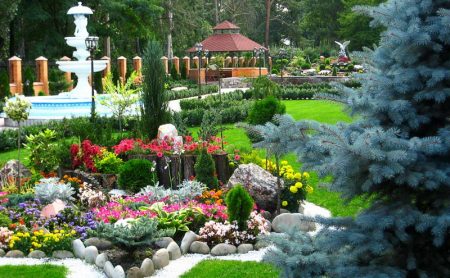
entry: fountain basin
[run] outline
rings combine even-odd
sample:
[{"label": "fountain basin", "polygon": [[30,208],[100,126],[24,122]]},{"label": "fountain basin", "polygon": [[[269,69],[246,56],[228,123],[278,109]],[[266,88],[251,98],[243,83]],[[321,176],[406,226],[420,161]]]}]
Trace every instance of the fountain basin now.
[{"label": "fountain basin", "polygon": [[[90,74],[91,70],[91,62],[92,61],[89,60],[85,61],[59,61],[55,62],[58,64],[59,69],[65,72],[81,73],[85,73]],[[106,68],[108,61],[106,60],[94,60],[94,72],[98,72],[103,70]]]}]

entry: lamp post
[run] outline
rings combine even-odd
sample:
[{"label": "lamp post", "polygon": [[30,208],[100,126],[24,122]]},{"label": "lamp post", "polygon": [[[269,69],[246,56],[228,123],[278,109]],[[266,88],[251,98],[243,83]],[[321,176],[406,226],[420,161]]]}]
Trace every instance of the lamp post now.
[{"label": "lamp post", "polygon": [[201,99],[201,65],[202,59],[203,45],[200,43],[196,43],[195,45],[195,49],[197,53],[198,61],[198,99]]},{"label": "lamp post", "polygon": [[99,38],[94,36],[90,36],[85,39],[86,49],[90,52],[91,68],[91,120],[94,121],[95,115],[95,94],[94,87],[95,83],[94,78],[94,53],[97,48]]},{"label": "lamp post", "polygon": [[256,58],[256,56],[258,57],[259,71],[259,77],[261,77],[261,57],[265,52],[265,48],[261,46],[260,48],[255,47],[253,53],[254,51],[254,55]]},{"label": "lamp post", "polygon": [[207,78],[208,66],[209,62],[208,59],[209,51],[210,50],[206,49],[204,51],[206,61],[205,68],[205,85],[209,84],[207,82]]}]

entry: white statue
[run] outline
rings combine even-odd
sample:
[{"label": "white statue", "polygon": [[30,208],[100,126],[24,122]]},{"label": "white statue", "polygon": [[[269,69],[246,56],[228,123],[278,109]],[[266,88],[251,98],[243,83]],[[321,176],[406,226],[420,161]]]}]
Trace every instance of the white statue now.
[{"label": "white statue", "polygon": [[342,43],[341,43],[337,41],[334,42],[340,46],[339,57],[347,57],[346,50],[347,47],[350,43],[350,41],[346,41]]},{"label": "white statue", "polygon": [[77,37],[88,37],[89,35],[88,31],[87,30],[87,25],[88,21],[86,16],[82,14],[77,14],[73,16],[75,17],[75,18],[74,22],[76,26],[74,35]]}]

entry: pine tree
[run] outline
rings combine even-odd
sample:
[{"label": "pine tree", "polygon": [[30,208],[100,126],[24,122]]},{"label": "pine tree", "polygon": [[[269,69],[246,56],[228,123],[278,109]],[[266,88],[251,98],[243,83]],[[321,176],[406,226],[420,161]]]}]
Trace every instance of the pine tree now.
[{"label": "pine tree", "polygon": [[374,18],[372,25],[387,27],[381,37],[380,46],[367,54],[371,67],[368,73],[361,76],[362,88],[354,90],[344,88],[351,111],[359,116],[357,121],[349,124],[341,123],[335,126],[310,122],[294,122],[290,117],[279,117],[278,122],[285,131],[278,134],[286,140],[293,136],[290,144],[284,144],[287,149],[296,151],[302,161],[304,168],[317,171],[320,176],[333,175],[330,189],[338,191],[347,199],[362,195],[372,197],[370,206],[354,218],[315,219],[326,227],[314,237],[299,233],[270,237],[278,248],[268,252],[265,259],[281,267],[286,277],[450,277],[450,123],[449,119],[450,97],[450,2],[446,0],[391,0],[377,7],[359,9]]},{"label": "pine tree", "polygon": [[143,89],[141,97],[141,111],[143,134],[150,138],[155,138],[157,134],[159,126],[165,123],[169,119],[169,114],[167,111],[168,104],[164,86],[165,86],[166,76],[163,65],[160,59],[163,55],[161,45],[156,41],[150,41],[144,54],[143,59]]},{"label": "pine tree", "polygon": [[214,161],[212,157],[205,148],[204,148],[198,157],[194,167],[196,176],[196,180],[207,185],[211,189],[218,189],[218,180],[215,174],[216,168],[215,170],[215,165]]}]

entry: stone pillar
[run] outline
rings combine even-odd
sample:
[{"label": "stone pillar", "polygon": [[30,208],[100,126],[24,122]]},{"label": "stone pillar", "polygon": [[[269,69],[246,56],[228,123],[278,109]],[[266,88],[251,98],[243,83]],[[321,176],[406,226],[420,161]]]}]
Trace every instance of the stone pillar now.
[{"label": "stone pillar", "polygon": [[172,60],[173,65],[174,65],[176,70],[179,75],[180,73],[180,59],[176,56],[174,56]]},{"label": "stone pillar", "polygon": [[36,71],[37,77],[36,81],[42,83],[42,88],[43,92],[47,95],[49,95],[48,73],[48,61],[49,60],[42,56],[35,59],[36,63]]},{"label": "stone pillar", "polygon": [[102,60],[106,60],[108,61],[106,67],[103,71],[102,76],[105,77],[111,72],[111,59],[107,56],[105,56],[100,59]]},{"label": "stone pillar", "polygon": [[254,57],[253,56],[250,60],[250,65],[248,66],[252,67],[255,67],[256,65],[256,58]]},{"label": "stone pillar", "polygon": [[121,56],[117,58],[118,62],[118,66],[119,78],[122,84],[124,84],[126,81],[127,64],[127,60],[125,57]]},{"label": "stone pillar", "polygon": [[164,56],[160,58],[162,59],[161,60],[163,64],[165,71],[166,75],[167,74],[169,73],[168,62],[168,58]]},{"label": "stone pillar", "polygon": [[21,62],[22,60],[16,56],[14,56],[9,59],[9,80],[10,91],[12,95],[18,94],[22,94],[23,93],[22,74],[22,66]]},{"label": "stone pillar", "polygon": [[142,58],[138,56],[135,56],[133,59],[133,68],[135,72],[136,72],[138,76],[137,77],[134,81],[136,83],[141,83],[142,79]]},{"label": "stone pillar", "polygon": [[[68,89],[69,93],[73,88],[73,84],[71,76],[71,72],[64,72],[64,74],[66,81],[67,82],[71,84]],[[70,61],[72,60],[68,57],[66,56],[62,56],[64,57],[60,58],[60,61]]]},{"label": "stone pillar", "polygon": [[199,66],[199,60],[198,56],[194,56],[193,59],[193,64],[195,68],[198,68]]},{"label": "stone pillar", "polygon": [[244,67],[245,65],[245,58],[241,56],[240,58],[239,56],[239,65],[240,67]]},{"label": "stone pillar", "polygon": [[239,63],[238,58],[237,56],[234,56],[232,62],[232,67],[234,67],[234,68],[238,67],[238,61]]},{"label": "stone pillar", "polygon": [[186,77],[189,77],[190,65],[190,58],[187,56],[186,55],[183,59],[183,63],[185,66],[186,73]]},{"label": "stone pillar", "polygon": [[232,67],[230,64],[232,63],[232,58],[229,56],[228,55],[225,59],[225,64],[224,66],[225,68]]}]

